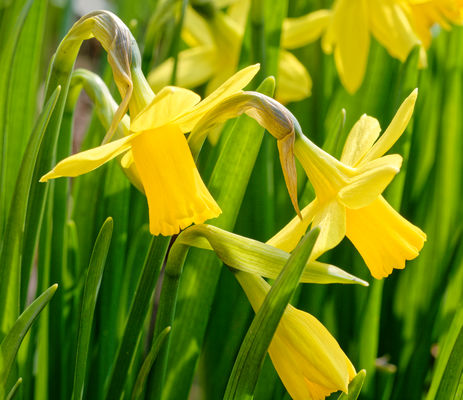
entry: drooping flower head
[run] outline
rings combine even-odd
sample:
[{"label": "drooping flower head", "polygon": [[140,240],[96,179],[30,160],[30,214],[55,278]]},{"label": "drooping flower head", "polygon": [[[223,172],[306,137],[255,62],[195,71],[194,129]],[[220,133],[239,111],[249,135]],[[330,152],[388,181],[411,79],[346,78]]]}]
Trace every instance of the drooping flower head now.
[{"label": "drooping flower head", "polygon": [[315,190],[316,198],[302,210],[302,220],[297,217],[267,243],[287,251],[292,251],[310,224],[321,227],[320,235],[312,253],[314,259],[336,246],[346,235],[361,254],[371,273],[377,279],[388,276],[394,268],[404,268],[406,261],[417,257],[427,236],[419,229],[404,218],[391,207],[381,194],[400,169],[402,157],[396,154],[384,155],[398,139],[405,129],[412,115],[417,95],[416,89],[403,103],[387,129],[379,139],[380,128],[378,120],[365,115],[354,125],[346,141],[340,161],[316,146],[301,133],[296,140],[295,152]]},{"label": "drooping flower head", "polygon": [[[356,375],[355,369],[332,335],[315,317],[292,306],[288,305],[276,330],[269,348],[269,354],[273,364],[289,394],[294,400],[322,400],[332,393],[340,390],[347,393],[349,383]],[[257,313],[271,287],[263,278],[256,275],[236,271],[236,276],[244,290],[253,308]]]},{"label": "drooping flower head", "polygon": [[41,182],[64,176],[73,177],[92,171],[113,158],[123,155],[121,163],[124,168],[135,167],[148,200],[150,219],[150,232],[154,235],[171,235],[194,223],[201,223],[208,219],[216,217],[222,212],[202,181],[193,159],[184,134],[191,131],[194,126],[206,113],[223,100],[238,92],[249,83],[259,69],[258,64],[244,69],[237,73],[210,95],[202,101],[196,93],[186,89],[175,87],[167,87],[160,91],[148,105],[130,122],[130,135],[98,147],[73,155],[58,163],[54,169],[41,178]]}]

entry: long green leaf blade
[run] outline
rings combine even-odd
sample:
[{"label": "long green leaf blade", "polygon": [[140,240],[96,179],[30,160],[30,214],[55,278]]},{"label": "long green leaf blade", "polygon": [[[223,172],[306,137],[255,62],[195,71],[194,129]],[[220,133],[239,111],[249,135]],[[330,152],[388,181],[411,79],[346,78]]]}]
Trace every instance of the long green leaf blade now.
[{"label": "long green leaf blade", "polygon": [[30,327],[44,307],[49,303],[56,291],[58,286],[56,283],[48,289],[31,304],[21,315],[14,324],[11,329],[0,344],[0,382],[3,382],[0,386],[0,398],[4,398],[6,393],[6,389],[3,383],[6,382],[14,362],[15,357],[23,339]]},{"label": "long green leaf blade", "polygon": [[77,347],[76,367],[74,377],[73,399],[81,399],[83,398],[87,364],[89,357],[89,350],[91,333],[95,308],[99,290],[110,245],[113,228],[113,222],[112,218],[108,218],[104,223],[96,240],[89,266],[85,284],[80,319],[80,323]]}]

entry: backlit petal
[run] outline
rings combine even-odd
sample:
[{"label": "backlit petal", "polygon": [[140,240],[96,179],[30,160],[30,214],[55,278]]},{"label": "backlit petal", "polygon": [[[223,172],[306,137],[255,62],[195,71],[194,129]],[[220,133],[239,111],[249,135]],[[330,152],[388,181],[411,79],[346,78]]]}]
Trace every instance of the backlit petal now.
[{"label": "backlit petal", "polygon": [[363,208],[375,200],[385,189],[400,170],[402,159],[401,155],[389,155],[373,161],[367,164],[363,171],[351,179],[350,183],[341,189],[338,194],[338,199],[347,207],[353,209]]},{"label": "backlit petal", "polygon": [[346,234],[346,212],[345,207],[335,200],[319,206],[317,212],[314,216],[312,226],[314,227],[319,226],[321,230],[311,255],[311,259],[315,259],[325,252],[339,244]]},{"label": "backlit petal", "polygon": [[287,225],[274,236],[265,243],[283,250],[287,252],[291,252],[295,248],[306,231],[312,220],[317,207],[318,202],[315,200],[305,207],[301,212],[302,216],[302,220],[297,216],[292,219]]},{"label": "backlit petal", "polygon": [[216,217],[222,212],[203,183],[192,157],[185,137],[177,127],[171,125],[155,130],[143,132],[133,142],[132,149],[135,162],[143,184],[149,207],[150,232],[154,235],[169,235],[176,234],[182,229],[194,223],[201,223],[208,219]]},{"label": "backlit petal", "polygon": [[348,136],[343,149],[342,155],[340,160],[345,164],[351,166],[355,166],[358,162],[370,149],[379,136],[381,129],[380,125],[377,119],[364,114],[353,126]]},{"label": "backlit petal", "polygon": [[[181,87],[190,88],[194,88],[208,81],[215,72],[216,68],[216,49],[212,46],[199,46],[179,52],[178,56],[178,61],[175,84]],[[155,69],[148,74],[148,81],[152,89],[156,92],[160,90],[171,82],[173,68],[174,62],[173,58],[169,58]]]},{"label": "backlit petal", "polygon": [[278,79],[275,97],[279,102],[286,103],[294,101],[298,101],[310,96],[311,94],[312,81],[308,72],[304,65],[292,54],[284,50],[280,50],[278,69]]},{"label": "backlit petal", "polygon": [[405,130],[412,116],[418,93],[416,88],[404,101],[395,115],[393,119],[388,127],[361,162],[374,160],[376,158],[380,157],[388,151],[400,137]]},{"label": "backlit petal", "polygon": [[184,132],[190,132],[194,126],[202,117],[204,115],[216,105],[230,96],[240,91],[248,84],[257,73],[260,67],[259,64],[255,64],[239,71],[225,82],[218,88],[202,101],[192,110],[183,115],[176,121]]},{"label": "backlit petal", "polygon": [[283,48],[292,49],[304,46],[318,39],[326,28],[332,15],[332,11],[322,9],[297,18],[288,18],[284,20],[282,31],[282,37],[281,42]]},{"label": "backlit petal", "polygon": [[415,33],[407,16],[402,5],[398,1],[370,0],[371,4],[369,8],[370,22],[370,29],[375,37],[387,50],[393,57],[397,58],[403,62],[414,47],[421,44],[420,40]]},{"label": "backlit petal", "polygon": [[360,0],[356,1],[348,0],[340,0],[335,9],[333,19],[335,47],[334,53],[336,65],[341,80],[344,86],[350,93],[354,93],[360,86],[363,80],[366,69],[370,43],[370,38],[368,28],[367,11],[366,0]]},{"label": "backlit petal", "polygon": [[380,279],[389,275],[394,268],[403,269],[406,261],[417,257],[424,244],[426,237],[425,233],[405,219],[390,206],[384,198],[380,196],[372,203],[366,207],[356,210],[346,209],[346,234],[362,256],[373,277]]},{"label": "backlit petal", "polygon": [[45,182],[49,180],[60,177],[73,177],[81,175],[91,171],[97,168],[106,162],[116,157],[131,148],[131,142],[136,135],[131,135],[117,140],[98,147],[75,154],[61,161],[48,173],[41,177],[40,182]]},{"label": "backlit petal", "polygon": [[152,102],[139,113],[131,123],[130,130],[136,132],[158,128],[171,122],[179,116],[192,109],[200,100],[200,96],[190,90],[182,88],[169,86],[162,89],[155,97]]}]

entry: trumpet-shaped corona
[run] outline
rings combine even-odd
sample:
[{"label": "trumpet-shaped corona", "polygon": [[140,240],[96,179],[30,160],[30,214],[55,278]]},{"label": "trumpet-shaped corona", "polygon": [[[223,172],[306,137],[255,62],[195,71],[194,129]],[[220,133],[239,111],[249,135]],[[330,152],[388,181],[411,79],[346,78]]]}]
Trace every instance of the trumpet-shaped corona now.
[{"label": "trumpet-shaped corona", "polygon": [[402,159],[400,155],[384,155],[398,139],[405,129],[412,115],[417,95],[416,89],[403,103],[384,134],[378,139],[380,128],[378,120],[365,115],[354,125],[346,141],[340,161],[320,149],[304,136],[300,135],[296,141],[295,152],[315,190],[316,198],[302,210],[302,219],[296,217],[281,231],[267,242],[286,251],[292,251],[310,224],[322,227],[312,254],[313,259],[337,245],[346,235],[362,256],[372,275],[378,279],[388,276],[394,268],[403,269],[406,261],[417,257],[427,236],[418,228],[406,220],[390,206],[381,194],[400,169]]},{"label": "trumpet-shaped corona", "polygon": [[[275,332],[269,348],[269,354],[273,364],[288,392],[294,400],[322,400],[330,394],[339,390],[347,393],[349,383],[356,375],[355,369],[332,335],[315,317],[292,306],[288,305]],[[259,276],[237,271],[236,275],[253,308],[257,312],[261,306],[270,288],[269,284]]]},{"label": "trumpet-shaped corona", "polygon": [[73,177],[92,171],[111,159],[123,154],[121,163],[126,169],[129,165],[134,164],[147,198],[150,217],[150,232],[154,235],[171,235],[193,223],[201,223],[220,214],[221,210],[207,189],[199,174],[188,146],[184,133],[191,131],[194,126],[206,113],[223,100],[238,92],[249,83],[259,69],[259,65],[253,65],[238,72],[204,100],[200,102],[200,97],[190,90],[174,87],[167,87],[160,91],[150,104],[131,121],[130,135],[95,148],[71,156],[58,163],[53,170],[44,175],[39,181],[44,182],[50,179],[66,176]]}]

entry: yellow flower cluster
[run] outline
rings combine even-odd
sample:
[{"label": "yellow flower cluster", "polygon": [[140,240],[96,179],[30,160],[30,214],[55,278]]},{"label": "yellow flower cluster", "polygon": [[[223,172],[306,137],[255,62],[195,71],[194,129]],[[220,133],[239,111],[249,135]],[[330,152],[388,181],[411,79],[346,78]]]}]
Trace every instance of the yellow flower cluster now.
[{"label": "yellow flower cluster", "polygon": [[282,43],[283,47],[291,49],[303,46],[322,36],[322,49],[328,54],[334,53],[335,62],[341,81],[346,89],[351,93],[355,93],[362,83],[366,69],[370,44],[372,35],[395,58],[404,61],[415,46],[421,46],[420,65],[425,67],[426,63],[425,48],[429,47],[431,40],[431,27],[437,23],[448,30],[450,23],[461,24],[463,21],[463,2],[459,0],[336,0],[330,10],[320,10],[301,17],[287,19],[284,24]]}]

